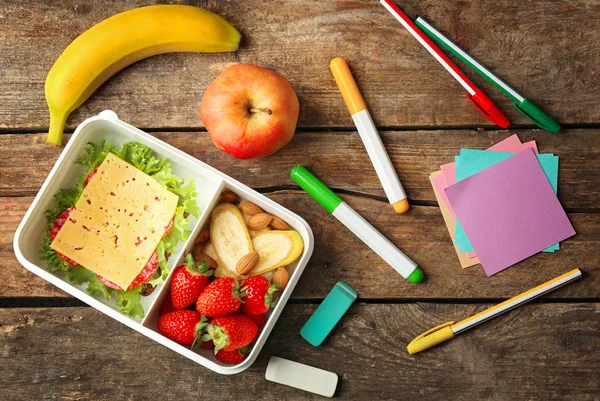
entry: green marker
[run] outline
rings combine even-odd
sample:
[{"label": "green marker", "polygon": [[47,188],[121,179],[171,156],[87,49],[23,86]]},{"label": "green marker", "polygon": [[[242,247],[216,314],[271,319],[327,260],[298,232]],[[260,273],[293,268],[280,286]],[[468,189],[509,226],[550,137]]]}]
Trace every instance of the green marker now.
[{"label": "green marker", "polygon": [[424,19],[419,17],[415,20],[415,24],[441,45],[473,69],[481,76],[509,97],[514,102],[513,105],[518,111],[530,121],[543,129],[556,133],[560,131],[560,125],[541,109],[530,100],[525,98],[492,72],[459,47]]},{"label": "green marker", "polygon": [[422,281],[424,275],[421,269],[409,258],[347,204],[303,166],[296,166],[291,169],[290,177],[307,192],[312,197],[351,231],[395,270],[405,278],[414,283]]}]

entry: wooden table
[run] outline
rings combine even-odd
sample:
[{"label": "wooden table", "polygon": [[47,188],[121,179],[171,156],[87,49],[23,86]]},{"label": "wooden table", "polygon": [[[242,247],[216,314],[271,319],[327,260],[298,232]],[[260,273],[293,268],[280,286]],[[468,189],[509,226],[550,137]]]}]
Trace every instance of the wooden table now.
[{"label": "wooden table", "polygon": [[[13,400],[50,399],[266,399],[314,399],[318,397],[263,380],[268,357],[276,355],[334,371],[341,377],[337,398],[359,400],[600,400],[600,44],[600,1],[578,0],[527,2],[512,0],[404,0],[398,4],[412,17],[422,15],[551,114],[565,127],[558,135],[537,129],[511,107],[509,100],[466,68],[465,73],[491,96],[514,123],[508,132],[490,125],[468,102],[462,89],[376,1],[341,0],[331,1],[261,0],[190,1],[226,17],[244,34],[242,48],[234,54],[169,54],[144,60],[116,75],[71,116],[67,124],[69,133],[84,119],[110,108],[122,118],[243,182],[307,219],[316,239],[315,253],[257,362],[243,374],[228,377],[214,374],[95,311],[25,270],[14,257],[12,239],[17,226],[61,150],[43,144],[49,121],[43,90],[46,73],[63,48],[82,31],[112,14],[150,2],[134,0],[120,2],[7,0],[0,7],[0,267],[4,273],[0,294],[0,398]],[[489,279],[479,266],[461,270],[427,177],[464,147],[485,148],[517,132],[523,141],[536,140],[541,151],[560,155],[559,197],[578,233],[553,254],[539,254]],[[206,85],[225,67],[236,62],[259,64],[280,72],[293,84],[301,103],[299,127],[293,141],[274,156],[260,160],[236,161],[213,146],[199,118],[199,103]],[[310,168],[424,269],[428,280],[415,286],[404,280],[288,179],[289,167],[302,163]],[[335,55],[348,59],[411,202],[411,211],[405,215],[393,214],[327,66]],[[576,267],[582,267],[586,278],[425,353],[410,357],[404,347],[414,336],[444,321],[458,320]],[[361,296],[321,348],[313,348],[299,336],[299,329],[338,279],[349,283]]]}]

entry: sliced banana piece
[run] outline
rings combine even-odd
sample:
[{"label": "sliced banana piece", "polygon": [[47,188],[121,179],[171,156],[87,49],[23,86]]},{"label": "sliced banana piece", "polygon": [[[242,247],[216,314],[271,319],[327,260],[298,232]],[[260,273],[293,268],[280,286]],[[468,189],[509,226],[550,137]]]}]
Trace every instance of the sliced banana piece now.
[{"label": "sliced banana piece", "polygon": [[203,249],[203,251],[204,253],[212,258],[213,258],[216,262],[218,258],[213,246],[211,242],[207,242]]},{"label": "sliced banana piece", "polygon": [[254,251],[259,253],[260,257],[259,261],[255,268],[250,273],[250,275],[261,275],[276,269],[281,266],[288,265],[295,261],[302,253],[304,244],[302,238],[298,232],[292,230],[288,231],[284,231],[276,230],[261,234],[252,239]]},{"label": "sliced banana piece", "polygon": [[253,245],[242,214],[237,207],[229,203],[224,203],[217,206],[213,211],[210,231],[211,239],[211,243],[219,266],[215,274],[218,277],[227,276],[241,279],[241,276],[236,273],[235,268],[238,261],[244,256],[253,252]]}]

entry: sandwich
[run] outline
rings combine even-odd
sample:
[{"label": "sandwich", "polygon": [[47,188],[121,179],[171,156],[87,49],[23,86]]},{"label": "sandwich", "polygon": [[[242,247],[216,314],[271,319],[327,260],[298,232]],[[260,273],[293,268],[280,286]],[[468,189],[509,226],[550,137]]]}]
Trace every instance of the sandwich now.
[{"label": "sandwich", "polygon": [[89,294],[102,296],[108,300],[114,299],[122,314],[134,318],[143,316],[142,297],[150,294],[158,284],[163,283],[169,272],[167,260],[181,241],[185,241],[191,233],[187,230],[189,214],[198,217],[199,211],[196,201],[196,188],[194,182],[190,180],[186,183],[184,179],[173,174],[170,161],[165,158],[158,158],[150,148],[138,142],[129,142],[117,147],[108,141],[87,144],[85,154],[77,159],[76,164],[86,167],[73,188],[61,189],[54,197],[54,208],[46,212],[48,224],[41,250],[41,258],[46,261],[49,272],[65,274],[71,283],[86,285],[86,290]]}]

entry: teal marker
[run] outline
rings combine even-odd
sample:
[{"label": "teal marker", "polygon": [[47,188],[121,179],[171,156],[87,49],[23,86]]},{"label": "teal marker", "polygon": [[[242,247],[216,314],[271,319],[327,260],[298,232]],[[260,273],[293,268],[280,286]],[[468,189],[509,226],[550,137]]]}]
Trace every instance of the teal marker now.
[{"label": "teal marker", "polygon": [[312,197],[351,231],[395,270],[405,278],[414,283],[422,281],[424,275],[421,269],[415,263],[396,247],[385,237],[339,197],[303,166],[296,166],[291,169],[290,177],[307,192]]},{"label": "teal marker", "polygon": [[429,23],[425,19],[418,17],[415,22],[415,24],[441,45],[478,73],[481,76],[505,94],[514,102],[513,105],[518,111],[530,121],[543,129],[556,133],[560,131],[560,125],[541,109],[531,101],[524,97],[467,53]]}]

